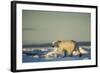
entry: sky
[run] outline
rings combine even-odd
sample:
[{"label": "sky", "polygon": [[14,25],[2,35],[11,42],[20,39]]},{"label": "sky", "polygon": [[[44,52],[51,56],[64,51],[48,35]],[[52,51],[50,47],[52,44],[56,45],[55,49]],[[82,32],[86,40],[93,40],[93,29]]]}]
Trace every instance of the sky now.
[{"label": "sky", "polygon": [[91,27],[90,24],[91,24],[90,22],[91,14],[87,13],[83,13],[69,12],[64,12],[48,11],[44,11],[28,10],[23,10],[22,13],[22,41],[23,45],[37,44],[50,43],[57,40],[67,40],[84,41],[90,41],[91,37],[89,36],[91,35],[90,30],[91,30],[90,27]]}]

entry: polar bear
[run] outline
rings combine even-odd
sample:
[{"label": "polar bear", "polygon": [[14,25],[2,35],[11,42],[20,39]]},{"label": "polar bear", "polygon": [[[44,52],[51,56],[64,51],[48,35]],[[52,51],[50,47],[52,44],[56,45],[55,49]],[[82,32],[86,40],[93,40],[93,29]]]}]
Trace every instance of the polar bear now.
[{"label": "polar bear", "polygon": [[53,57],[57,57],[59,55],[63,55],[64,57],[65,53],[67,53],[68,56],[78,55],[81,56],[81,54],[85,53],[89,53],[82,48],[79,48],[77,45],[76,41],[72,40],[58,40],[54,42],[53,43],[54,50],[50,52],[45,55],[46,58]]}]

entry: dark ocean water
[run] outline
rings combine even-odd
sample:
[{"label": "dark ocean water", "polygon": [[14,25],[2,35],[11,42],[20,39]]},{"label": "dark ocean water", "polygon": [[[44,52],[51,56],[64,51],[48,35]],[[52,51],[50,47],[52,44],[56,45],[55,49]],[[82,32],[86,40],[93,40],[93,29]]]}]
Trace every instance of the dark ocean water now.
[{"label": "dark ocean water", "polygon": [[[49,52],[53,50],[52,45],[51,43],[41,44],[37,44],[27,45],[23,45],[23,48],[28,49],[34,49],[36,50],[27,51],[23,51],[22,58],[22,62],[24,63],[37,62],[43,62],[56,61],[63,61],[76,60],[87,60],[91,59],[91,47],[90,49],[91,43],[89,42],[77,42],[77,45],[81,47],[82,46],[87,46],[84,48],[87,52],[88,50],[88,54],[82,54],[81,58],[80,56],[70,56],[72,57],[65,55],[67,56],[61,56],[54,58],[52,58],[48,59],[50,58],[47,59],[42,56]],[[47,50],[41,50],[39,49],[44,49],[44,48]]]},{"label": "dark ocean water", "polygon": [[[52,45],[52,43],[45,43],[41,44],[33,44],[27,45],[23,45],[23,48],[27,48],[34,47],[51,47]],[[91,42],[77,42],[77,46],[90,46],[91,44]]]},{"label": "dark ocean water", "polygon": [[[88,54],[82,54],[81,58],[80,56],[70,56],[72,57],[68,56],[64,56],[66,57],[60,56],[56,58],[54,58],[50,59],[52,58],[48,59],[45,58],[41,55],[43,55],[53,50],[51,50],[51,47],[50,47],[43,47],[49,50],[43,51],[39,50],[29,51],[24,51],[22,55],[22,61],[23,63],[36,62],[43,62],[56,61],[63,61],[76,60],[87,60],[91,59],[91,52],[90,48],[84,48],[87,52],[88,50]],[[43,48],[42,46],[41,50]],[[39,46],[38,48],[40,48]],[[33,46],[33,48],[34,48],[34,47]],[[35,46],[35,48],[36,48],[36,47]]]}]

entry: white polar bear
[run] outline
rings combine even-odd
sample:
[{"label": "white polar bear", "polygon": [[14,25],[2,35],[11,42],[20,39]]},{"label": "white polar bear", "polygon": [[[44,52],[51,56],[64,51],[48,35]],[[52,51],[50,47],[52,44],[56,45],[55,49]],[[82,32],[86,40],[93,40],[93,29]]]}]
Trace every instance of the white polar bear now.
[{"label": "white polar bear", "polygon": [[50,52],[48,52],[45,56],[45,58],[55,58],[59,55],[65,56],[64,55],[66,51],[68,55],[73,55],[74,56],[82,54],[87,54],[88,52],[82,48],[81,47],[77,48],[79,47],[76,47],[76,42],[72,40],[61,40],[63,41],[59,41],[53,42],[54,49],[53,47],[54,50]]}]

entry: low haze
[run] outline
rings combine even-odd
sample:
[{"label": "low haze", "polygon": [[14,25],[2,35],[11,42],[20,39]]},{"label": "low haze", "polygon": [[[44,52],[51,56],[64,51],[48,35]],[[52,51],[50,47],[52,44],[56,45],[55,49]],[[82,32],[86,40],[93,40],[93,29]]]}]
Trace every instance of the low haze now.
[{"label": "low haze", "polygon": [[52,11],[54,12],[48,11],[43,11],[27,10],[23,10],[22,15],[22,39],[23,45],[36,44],[48,43],[52,42],[56,40],[67,40],[72,39],[78,41],[90,41],[90,14],[88,13],[82,13],[66,12],[58,12]]}]

